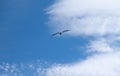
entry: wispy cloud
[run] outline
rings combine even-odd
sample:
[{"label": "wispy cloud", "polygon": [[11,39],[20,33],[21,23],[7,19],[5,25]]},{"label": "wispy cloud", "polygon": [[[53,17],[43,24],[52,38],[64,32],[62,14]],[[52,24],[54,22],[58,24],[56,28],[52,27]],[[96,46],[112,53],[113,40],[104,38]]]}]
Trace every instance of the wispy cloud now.
[{"label": "wispy cloud", "polygon": [[4,76],[13,76],[11,75],[16,76],[20,76],[21,74],[18,68],[18,65],[15,64],[11,65],[7,63],[4,63],[0,65],[0,74]]},{"label": "wispy cloud", "polygon": [[120,53],[113,53],[109,54],[105,54],[97,55],[90,57],[84,61],[73,64],[67,65],[62,65],[54,66],[47,71],[47,76],[119,76],[120,74],[120,67],[119,69],[120,65],[120,61],[119,59],[120,57]]},{"label": "wispy cloud", "polygon": [[119,50],[119,48],[117,48],[118,46],[115,47],[113,46],[115,42],[116,41],[112,42],[113,41],[108,38],[99,38],[95,40],[93,40],[91,41],[87,48],[88,50],[87,49],[88,53],[92,52],[103,53],[110,53],[115,52]]},{"label": "wispy cloud", "polygon": [[43,68],[42,64],[39,62],[40,63],[36,62],[35,63],[33,62],[29,63],[25,63],[17,64],[19,63],[14,64],[4,63],[0,64],[0,76],[45,76],[45,70],[44,69],[46,68]]},{"label": "wispy cloud", "polygon": [[88,58],[84,60],[77,63],[72,64],[60,65],[55,65],[52,67],[47,69],[46,74],[46,76],[119,76],[120,74],[120,68],[119,70],[120,64],[120,47],[119,49],[120,41],[120,17],[120,1],[118,0],[61,0],[57,1],[49,8],[48,13],[50,17],[50,21],[52,24],[53,30],[70,29],[71,31],[69,34],[69,35],[77,37],[82,36],[93,37],[87,47],[85,47],[89,50],[85,50],[89,53],[91,53],[96,52],[90,56],[87,56]]},{"label": "wispy cloud", "polygon": [[71,31],[69,34],[69,35],[77,37],[85,35],[86,37],[92,36],[93,38],[87,46],[86,48],[89,50],[85,50],[89,53],[98,52],[91,55],[92,56],[86,56],[88,57],[84,60],[72,63],[66,64],[59,64],[53,65],[49,67],[45,68],[43,68],[41,64],[33,64],[35,63],[27,64],[12,64],[4,63],[0,65],[0,76],[47,76],[120,76],[120,47],[119,49],[120,41],[120,15],[120,1],[118,0],[58,0],[49,8],[48,13],[50,17],[50,23],[52,23],[53,30],[70,29]]},{"label": "wispy cloud", "polygon": [[119,6],[120,1],[118,0],[110,0],[112,1],[106,0],[74,0],[60,0],[54,4],[50,8],[48,12],[49,15],[50,13],[50,21],[55,25],[53,25],[55,29],[59,29],[57,30],[68,28],[66,29],[71,29],[71,35],[99,35],[101,36],[111,34],[119,34],[120,30],[120,21],[119,23],[120,17],[120,13],[119,8],[120,10],[120,4]]}]

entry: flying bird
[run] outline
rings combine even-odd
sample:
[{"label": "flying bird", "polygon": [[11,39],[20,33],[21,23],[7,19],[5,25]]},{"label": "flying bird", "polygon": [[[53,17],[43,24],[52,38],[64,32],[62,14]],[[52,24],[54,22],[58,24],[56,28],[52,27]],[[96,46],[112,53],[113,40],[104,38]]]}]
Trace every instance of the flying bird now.
[{"label": "flying bird", "polygon": [[59,35],[61,35],[66,32],[71,31],[69,30],[63,30],[63,31],[52,34],[52,36]]}]

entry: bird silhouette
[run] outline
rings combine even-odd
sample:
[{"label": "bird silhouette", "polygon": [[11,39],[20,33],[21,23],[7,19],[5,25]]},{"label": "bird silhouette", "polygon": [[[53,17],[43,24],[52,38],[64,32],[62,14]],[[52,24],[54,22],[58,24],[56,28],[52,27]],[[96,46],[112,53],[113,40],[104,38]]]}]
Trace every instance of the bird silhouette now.
[{"label": "bird silhouette", "polygon": [[54,33],[53,35],[52,33],[52,36],[59,35],[61,35],[66,32],[71,31],[69,30],[62,30],[64,31]]}]

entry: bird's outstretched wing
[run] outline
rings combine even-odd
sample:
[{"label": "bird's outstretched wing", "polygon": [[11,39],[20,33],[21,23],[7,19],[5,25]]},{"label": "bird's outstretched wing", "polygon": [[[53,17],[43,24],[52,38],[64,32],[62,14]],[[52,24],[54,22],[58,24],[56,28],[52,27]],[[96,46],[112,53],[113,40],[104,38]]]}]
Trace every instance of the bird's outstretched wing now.
[{"label": "bird's outstretched wing", "polygon": [[54,36],[58,34],[61,35],[65,32],[71,31],[69,30],[63,30],[62,32],[58,32],[51,35]]},{"label": "bird's outstretched wing", "polygon": [[60,32],[58,32],[51,35],[54,36],[58,34],[60,34]]},{"label": "bird's outstretched wing", "polygon": [[62,33],[70,31],[71,30],[63,30]]}]

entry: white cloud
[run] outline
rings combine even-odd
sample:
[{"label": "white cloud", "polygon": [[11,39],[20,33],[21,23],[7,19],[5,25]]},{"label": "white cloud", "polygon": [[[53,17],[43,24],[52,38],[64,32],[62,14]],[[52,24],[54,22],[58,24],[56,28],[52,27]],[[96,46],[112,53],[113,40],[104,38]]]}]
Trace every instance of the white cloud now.
[{"label": "white cloud", "polygon": [[49,68],[45,69],[41,67],[41,64],[36,64],[38,65],[31,63],[32,64],[27,64],[17,65],[19,64],[14,65],[6,64],[0,65],[0,70],[1,76],[30,76],[28,75],[37,76],[120,76],[120,47],[119,49],[120,41],[119,33],[120,31],[120,1],[118,0],[61,0],[57,1],[49,8],[48,13],[50,16],[50,21],[53,25],[51,26],[55,29],[53,30],[71,29],[70,33],[67,34],[72,35],[77,35],[77,36],[81,35],[81,36],[85,35],[89,37],[90,36],[96,37],[89,43],[87,52],[98,52],[98,54],[93,54],[92,56],[88,56],[88,58],[82,61],[76,63],[64,64],[58,65],[54,65]]},{"label": "white cloud", "polygon": [[[4,63],[0,64],[0,76],[44,76],[43,73],[44,75],[44,70],[42,69],[45,69],[40,67],[41,65],[41,63],[38,64],[37,62],[35,63],[33,62],[29,64],[25,63],[21,64],[16,63],[18,64],[14,64]],[[37,63],[37,64],[36,65],[36,63]]]},{"label": "white cloud", "polygon": [[48,12],[51,17],[50,18],[50,22],[52,22],[54,24],[53,27],[58,30],[65,29],[71,29],[71,35],[85,35],[96,36],[101,35],[99,36],[108,35],[119,34],[120,30],[120,1],[118,0],[60,0],[57,2],[52,6],[51,7]]},{"label": "white cloud", "polygon": [[68,29],[72,30],[67,34],[74,36],[83,36],[90,37],[92,36],[93,38],[90,42],[87,47],[88,49],[88,53],[96,52],[98,53],[96,53],[84,60],[77,63],[72,64],[60,65],[55,65],[52,67],[47,69],[46,76],[120,76],[120,68],[119,70],[120,64],[120,47],[119,49],[120,41],[120,1],[118,0],[58,0],[49,8],[48,13],[50,16],[50,21],[52,24],[53,30],[59,30]]},{"label": "white cloud", "polygon": [[[56,3],[52,6],[50,11],[49,13],[53,15],[66,16],[78,16],[83,14],[88,13],[91,11],[92,12],[98,12],[102,11],[104,14],[104,12],[108,12],[113,14],[113,12],[116,14],[118,13],[119,14],[118,12],[120,12],[119,10],[120,8],[120,4],[119,6],[120,2],[119,0],[58,0],[60,1],[56,1]],[[114,12],[115,11],[119,11],[117,12]]]},{"label": "white cloud", "polygon": [[114,47],[113,49],[110,42],[109,41],[109,40],[102,38],[103,39],[99,39],[92,41],[91,41],[90,45],[88,45],[87,49],[88,47],[88,53],[91,52],[105,53],[108,53],[115,52],[115,51]]},{"label": "white cloud", "polygon": [[103,54],[97,55],[90,57],[87,59],[81,62],[76,63],[74,64],[66,65],[62,65],[54,66],[49,69],[48,70],[46,74],[48,75],[46,76],[120,76],[120,67],[119,69],[120,65],[120,59],[119,61],[120,57],[120,53],[113,53],[109,54]]}]

